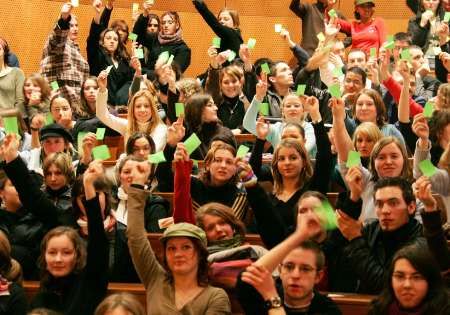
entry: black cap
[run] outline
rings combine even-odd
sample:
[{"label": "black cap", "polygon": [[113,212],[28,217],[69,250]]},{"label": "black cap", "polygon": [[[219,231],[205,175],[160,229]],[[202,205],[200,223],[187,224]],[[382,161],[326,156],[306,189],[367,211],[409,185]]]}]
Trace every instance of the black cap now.
[{"label": "black cap", "polygon": [[58,124],[54,123],[53,123],[43,127],[40,131],[40,141],[42,141],[47,138],[52,137],[61,137],[68,141],[69,142],[73,143],[73,138],[72,136],[65,128]]}]

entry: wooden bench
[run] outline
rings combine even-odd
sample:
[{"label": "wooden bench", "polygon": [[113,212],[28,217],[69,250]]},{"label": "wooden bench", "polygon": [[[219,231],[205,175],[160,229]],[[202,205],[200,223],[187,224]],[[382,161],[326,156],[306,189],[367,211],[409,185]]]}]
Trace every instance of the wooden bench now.
[{"label": "wooden bench", "polygon": [[[330,293],[329,297],[334,300],[344,315],[366,315],[369,309],[370,302],[375,296],[343,293]],[[146,308],[146,293],[142,284],[138,283],[109,283],[107,295],[117,293],[126,292],[131,294]],[[39,287],[39,282],[35,281],[24,281],[23,286],[28,299],[31,300],[38,291]],[[241,307],[233,291],[227,291],[232,307],[233,314],[243,314]]]}]

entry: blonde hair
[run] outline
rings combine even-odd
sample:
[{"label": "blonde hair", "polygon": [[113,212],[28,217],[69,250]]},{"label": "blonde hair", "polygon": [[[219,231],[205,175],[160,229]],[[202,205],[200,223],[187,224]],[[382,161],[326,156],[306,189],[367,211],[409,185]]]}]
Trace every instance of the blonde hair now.
[{"label": "blonde hair", "polygon": [[74,176],[74,171],[71,157],[67,153],[61,152],[52,153],[45,158],[43,164],[43,173],[45,178],[48,175],[50,167],[54,164],[66,178],[66,185],[70,185],[74,180],[75,174]]},{"label": "blonde hair", "polygon": [[103,315],[118,308],[123,308],[128,313],[132,315],[145,315],[144,309],[141,303],[132,295],[128,293],[118,293],[110,295],[103,300],[98,306],[95,311],[95,315]]},{"label": "blonde hair", "polygon": [[135,118],[135,111],[134,109],[137,99],[143,97],[147,100],[150,105],[151,112],[151,116],[150,123],[148,127],[144,132],[150,134],[155,130],[158,124],[163,123],[159,115],[157,110],[157,106],[154,95],[148,90],[141,90],[134,94],[134,95],[131,99],[128,106],[128,118],[127,133],[125,139],[125,144],[128,137],[134,133],[138,131],[143,131],[139,129],[138,124]]},{"label": "blonde hair", "polygon": [[440,85],[437,92],[438,105],[440,110],[445,109],[450,109],[450,83],[446,83]]},{"label": "blonde hair", "polygon": [[[290,93],[284,97],[281,103],[280,107],[283,120],[284,120],[284,107],[286,103],[289,98],[294,98],[298,99],[304,111],[304,108],[303,103],[302,103],[300,98],[297,94],[293,93]],[[296,121],[301,124],[302,124],[305,118],[305,113],[303,113],[303,114],[299,121]]]},{"label": "blonde hair", "polygon": [[15,260],[11,256],[11,246],[9,241],[5,233],[0,230],[0,275],[4,277],[9,281],[12,281],[21,284],[23,279],[22,276],[22,272],[20,264]]},{"label": "blonde hair", "polygon": [[363,122],[356,128],[354,132],[352,141],[355,148],[356,148],[357,138],[359,134],[362,134],[367,137],[375,143],[379,141],[383,136],[383,135],[381,131],[377,125],[371,122]]}]

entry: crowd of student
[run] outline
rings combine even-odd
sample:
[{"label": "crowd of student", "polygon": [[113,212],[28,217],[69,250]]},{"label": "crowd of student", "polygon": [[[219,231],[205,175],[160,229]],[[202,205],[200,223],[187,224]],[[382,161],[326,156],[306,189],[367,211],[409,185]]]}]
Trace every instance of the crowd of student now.
[{"label": "crowd of student", "polygon": [[[267,58],[252,60],[252,43],[243,43],[238,12],[224,7],[215,17],[203,0],[191,1],[217,37],[207,52],[211,65],[195,79],[182,75],[191,63],[191,48],[185,42],[178,12],[152,13],[153,0],[143,1],[141,13],[133,4],[133,29],[123,19],[110,22],[115,0],[93,0],[93,17],[87,42],[87,61],[79,51],[78,22],[71,2],[65,3],[44,47],[39,72],[26,77],[6,40],[0,37],[0,115],[4,118],[1,135],[0,218],[0,314],[136,315],[151,314],[231,314],[231,303],[224,289],[233,290],[246,314],[342,314],[337,305],[324,292],[363,293],[377,295],[370,305],[370,314],[450,314],[450,254],[448,245],[450,214],[450,85],[447,81],[450,64],[450,0],[406,0],[413,14],[406,31],[388,37],[389,27],[376,13],[376,0],[355,0],[355,19],[350,22],[335,8],[337,0],[319,0],[313,4],[292,0],[289,8],[302,20],[302,43],[296,45],[285,28],[275,26],[298,62],[294,66]],[[124,148],[113,167],[105,169],[98,144],[104,130],[107,137],[123,137]],[[107,296],[108,282],[142,282],[146,291],[146,312],[133,296],[123,293]],[[28,301],[21,285],[24,280],[40,280],[39,292]],[[149,241],[147,233],[162,233],[163,253],[156,252]],[[246,233],[258,233],[265,247],[246,243]],[[239,134],[255,134],[256,140],[239,147],[237,139]],[[339,192],[335,210],[329,209],[328,192]],[[173,206],[167,200],[150,191],[173,192]],[[131,41],[131,52],[125,47]]]}]

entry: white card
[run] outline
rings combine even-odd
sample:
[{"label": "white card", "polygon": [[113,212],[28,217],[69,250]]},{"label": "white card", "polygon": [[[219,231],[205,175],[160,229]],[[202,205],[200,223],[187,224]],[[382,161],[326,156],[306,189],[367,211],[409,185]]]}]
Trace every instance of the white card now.
[{"label": "white card", "polygon": [[71,5],[74,7],[79,7],[79,0],[71,0]]},{"label": "white card", "polygon": [[159,219],[158,221],[158,225],[160,229],[164,229],[175,223],[174,222],[173,217],[166,217],[168,218]]},{"label": "white card", "polygon": [[276,24],[274,25],[275,31],[276,33],[280,33],[282,29],[282,24]]},{"label": "white card", "polygon": [[107,72],[108,76],[110,72],[113,67],[113,65],[111,65],[109,66],[104,70]]}]

